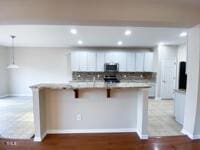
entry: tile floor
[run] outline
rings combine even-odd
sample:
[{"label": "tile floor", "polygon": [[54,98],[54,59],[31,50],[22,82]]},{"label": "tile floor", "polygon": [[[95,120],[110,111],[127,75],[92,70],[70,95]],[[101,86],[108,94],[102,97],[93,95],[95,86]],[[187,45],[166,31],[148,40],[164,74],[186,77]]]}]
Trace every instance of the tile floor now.
[{"label": "tile floor", "polygon": [[158,100],[150,99],[149,102],[149,114],[148,118],[149,122],[148,129],[150,137],[151,136],[169,136],[178,135],[182,135],[181,131],[182,127],[179,123],[175,121],[174,112],[174,101],[172,100]]},{"label": "tile floor", "polygon": [[34,131],[33,118],[32,97],[8,97],[4,98],[1,98],[0,101],[0,136],[4,138],[8,138],[25,139],[30,139],[33,135]]}]

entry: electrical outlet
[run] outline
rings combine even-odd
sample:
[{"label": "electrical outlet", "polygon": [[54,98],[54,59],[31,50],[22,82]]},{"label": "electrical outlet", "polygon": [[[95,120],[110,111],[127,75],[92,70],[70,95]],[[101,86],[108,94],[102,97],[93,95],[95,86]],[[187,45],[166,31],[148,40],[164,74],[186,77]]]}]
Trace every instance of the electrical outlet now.
[{"label": "electrical outlet", "polygon": [[81,121],[82,119],[82,115],[80,113],[76,115],[76,119],[77,121]]}]

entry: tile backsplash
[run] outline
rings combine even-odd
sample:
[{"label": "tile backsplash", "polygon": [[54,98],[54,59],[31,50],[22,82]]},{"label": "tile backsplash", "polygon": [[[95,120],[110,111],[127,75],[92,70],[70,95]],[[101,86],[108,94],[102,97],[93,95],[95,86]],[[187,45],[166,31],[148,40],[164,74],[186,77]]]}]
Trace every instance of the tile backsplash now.
[{"label": "tile backsplash", "polygon": [[95,76],[95,80],[103,81],[104,80],[104,76],[107,75],[116,75],[119,80],[123,80],[127,81],[132,80],[142,80],[146,81],[155,82],[156,80],[156,73],[150,72],[119,72],[115,73],[101,72],[72,72],[72,77],[73,81],[92,81],[94,78]]}]

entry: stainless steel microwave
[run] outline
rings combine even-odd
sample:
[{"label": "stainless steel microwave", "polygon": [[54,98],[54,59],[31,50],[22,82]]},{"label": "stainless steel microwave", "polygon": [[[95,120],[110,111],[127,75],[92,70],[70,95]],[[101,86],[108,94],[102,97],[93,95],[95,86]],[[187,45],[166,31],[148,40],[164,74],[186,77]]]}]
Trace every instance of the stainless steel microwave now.
[{"label": "stainless steel microwave", "polygon": [[104,71],[107,72],[118,72],[119,70],[119,64],[117,63],[105,63],[104,66]]}]

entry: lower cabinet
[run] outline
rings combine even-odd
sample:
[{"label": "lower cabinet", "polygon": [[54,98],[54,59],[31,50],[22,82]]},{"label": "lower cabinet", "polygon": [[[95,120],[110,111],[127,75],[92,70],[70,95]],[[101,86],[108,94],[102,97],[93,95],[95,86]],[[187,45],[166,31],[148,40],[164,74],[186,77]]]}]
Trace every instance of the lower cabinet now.
[{"label": "lower cabinet", "polygon": [[186,95],[185,91],[177,90],[175,92],[175,120],[181,124],[183,124],[184,120],[184,116],[185,104],[185,99]]}]

